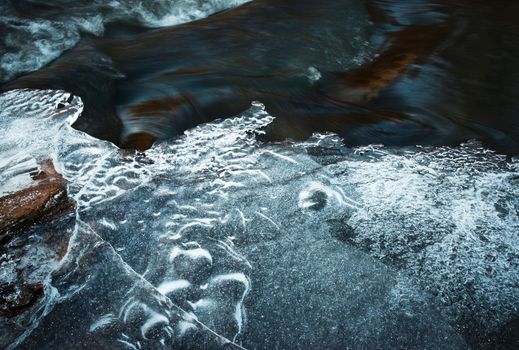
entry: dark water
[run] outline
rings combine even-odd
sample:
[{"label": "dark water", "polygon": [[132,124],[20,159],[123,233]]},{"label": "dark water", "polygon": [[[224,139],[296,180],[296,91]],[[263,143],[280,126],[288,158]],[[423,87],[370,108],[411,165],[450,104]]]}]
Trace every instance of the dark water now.
[{"label": "dark water", "polygon": [[[480,139],[488,146],[510,154],[518,153],[519,126],[516,115],[519,94],[517,65],[519,57],[518,25],[515,19],[519,11],[518,4],[506,2],[502,6],[481,1],[417,1],[402,3],[395,1],[255,1],[201,20],[170,28],[147,30],[119,21],[108,26],[103,38],[83,38],[76,47],[43,69],[4,84],[3,90],[22,87],[65,89],[81,96],[87,107],[75,127],[126,147],[147,148],[156,139],[170,138],[198,124],[222,117],[230,117],[244,111],[252,100],[260,100],[277,120],[268,128],[266,139],[281,140],[286,138],[305,139],[313,132],[331,131],[339,134],[347,145],[385,144],[390,145],[453,145],[469,139]],[[46,4],[44,13],[51,16],[65,9]]]}]

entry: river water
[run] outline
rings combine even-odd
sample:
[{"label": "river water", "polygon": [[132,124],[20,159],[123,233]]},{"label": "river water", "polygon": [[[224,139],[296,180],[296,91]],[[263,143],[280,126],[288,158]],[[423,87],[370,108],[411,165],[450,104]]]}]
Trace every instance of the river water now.
[{"label": "river water", "polygon": [[[74,213],[35,226],[0,249],[0,285],[44,281],[44,296],[19,316],[0,318],[0,347],[26,349],[40,348],[203,349],[240,348],[251,349],[513,349],[519,340],[519,180],[517,102],[517,6],[475,2],[411,1],[320,1],[229,1],[115,1],[30,1],[2,3],[1,89],[0,102],[0,194],[10,193],[31,183],[29,174],[48,158],[68,182],[68,193],[78,203]],[[59,240],[67,242],[60,257],[54,252]]]}]

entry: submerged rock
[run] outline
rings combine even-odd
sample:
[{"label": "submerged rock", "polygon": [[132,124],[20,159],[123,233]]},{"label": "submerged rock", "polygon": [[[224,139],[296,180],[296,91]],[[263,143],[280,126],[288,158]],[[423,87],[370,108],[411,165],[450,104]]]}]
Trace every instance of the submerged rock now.
[{"label": "submerged rock", "polygon": [[7,195],[0,198],[0,241],[4,241],[10,237],[10,232],[23,229],[36,222],[50,219],[75,207],[75,203],[67,196],[67,192],[63,178],[55,169],[51,161],[47,161],[43,164],[40,172],[32,176],[35,181],[35,185]]},{"label": "submerged rock", "polygon": [[43,294],[44,287],[42,283],[35,283],[31,284],[16,285],[12,284],[4,284],[0,285],[0,316],[9,318],[15,316],[31,307]]},{"label": "submerged rock", "polygon": [[24,189],[0,197],[0,265],[2,269],[0,276],[0,335],[0,349],[11,343],[33,323],[47,295],[46,280],[49,274],[66,253],[70,236],[71,216],[60,216],[75,207],[75,202],[68,197],[65,183],[61,175],[56,171],[51,161],[47,161],[42,164],[39,172],[31,174],[34,184]]},{"label": "submerged rock", "polygon": [[33,225],[21,231],[17,231],[11,238],[0,245],[0,348],[2,349],[13,343],[39,319],[52,298],[53,288],[48,285],[51,272],[59,265],[69,248],[69,242],[75,226],[75,215],[68,213],[48,222],[43,222]]}]

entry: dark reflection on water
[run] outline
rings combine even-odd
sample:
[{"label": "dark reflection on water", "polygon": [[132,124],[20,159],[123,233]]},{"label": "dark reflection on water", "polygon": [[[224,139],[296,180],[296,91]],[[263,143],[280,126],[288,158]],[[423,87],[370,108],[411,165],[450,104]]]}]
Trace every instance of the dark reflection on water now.
[{"label": "dark reflection on water", "polygon": [[457,142],[460,138],[476,137],[485,141],[490,145],[502,151],[516,154],[519,150],[518,146],[519,120],[517,116],[519,96],[519,72],[517,65],[519,58],[519,25],[516,19],[519,14],[519,3],[504,1],[493,2],[477,1],[438,1],[433,5],[417,5],[411,17],[405,10],[411,6],[395,6],[389,2],[383,2],[390,8],[400,10],[394,13],[399,21],[415,17],[418,23],[423,19],[422,12],[428,12],[432,9],[438,14],[438,19],[450,26],[450,32],[443,42],[425,64],[411,67],[408,74],[387,89],[379,104],[383,108],[411,111],[438,127],[443,133],[442,139]]},{"label": "dark reflection on water", "polygon": [[76,126],[98,137],[111,140],[125,147],[148,148],[155,140],[174,136],[200,123],[237,114],[247,108],[252,100],[260,100],[277,120],[267,129],[266,140],[279,140],[287,138],[304,139],[317,130],[337,132],[348,145],[382,143],[390,145],[437,144],[455,144],[473,138],[482,140],[489,146],[509,154],[519,154],[519,122],[516,116],[519,102],[519,21],[519,4],[507,1],[389,1],[385,0],[357,1],[258,0],[202,20],[166,29],[145,31],[123,23],[113,25],[104,38],[86,38],[75,48],[44,69],[3,85],[3,90],[21,87],[62,88],[81,96],[85,102],[85,111]]}]

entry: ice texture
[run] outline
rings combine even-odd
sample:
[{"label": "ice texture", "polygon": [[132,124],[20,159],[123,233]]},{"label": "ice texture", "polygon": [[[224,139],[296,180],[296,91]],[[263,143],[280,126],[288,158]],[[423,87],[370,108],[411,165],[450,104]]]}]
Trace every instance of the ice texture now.
[{"label": "ice texture", "polygon": [[[256,137],[273,119],[258,101],[239,116],[198,126],[173,140],[161,141],[145,153],[123,150],[73,129],[53,108],[66,94],[62,92],[21,90],[0,96],[2,126],[9,125],[8,140],[18,146],[27,135],[25,123],[36,128],[45,119],[37,138],[45,141],[45,148],[36,140],[23,145],[25,152],[12,157],[8,170],[47,153],[69,183],[68,192],[78,202],[72,239],[65,257],[50,273],[46,289],[54,297],[45,299],[45,312],[35,315],[30,329],[11,344],[23,348],[68,346],[76,348],[115,347],[134,349],[181,348],[314,349],[352,349],[383,348],[436,349],[493,348],[496,335],[517,318],[519,303],[518,211],[519,205],[518,160],[499,155],[472,141],[457,147],[413,147],[392,149],[379,145],[349,148],[334,134],[315,134],[306,142],[261,143]],[[79,99],[65,107],[73,117],[82,111]],[[34,114],[26,116],[27,105],[34,105]],[[11,121],[26,115],[24,124]]]}]

